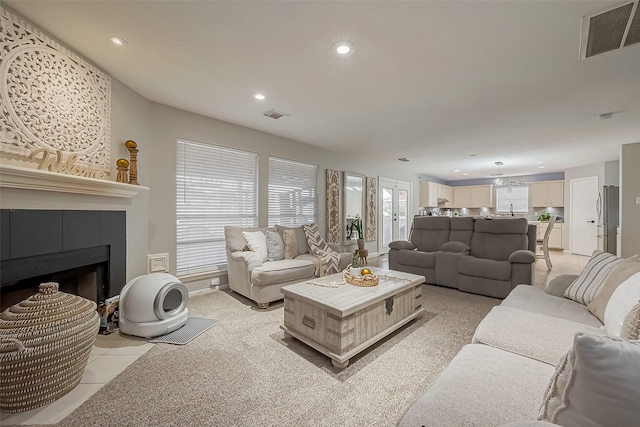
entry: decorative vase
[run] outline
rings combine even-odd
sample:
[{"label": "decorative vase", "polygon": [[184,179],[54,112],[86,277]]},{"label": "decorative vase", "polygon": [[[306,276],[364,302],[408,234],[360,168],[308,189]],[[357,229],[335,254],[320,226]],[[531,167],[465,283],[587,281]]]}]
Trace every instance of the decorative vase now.
[{"label": "decorative vase", "polygon": [[365,249],[365,243],[364,239],[360,238],[357,241],[358,246],[359,250],[361,250]]}]

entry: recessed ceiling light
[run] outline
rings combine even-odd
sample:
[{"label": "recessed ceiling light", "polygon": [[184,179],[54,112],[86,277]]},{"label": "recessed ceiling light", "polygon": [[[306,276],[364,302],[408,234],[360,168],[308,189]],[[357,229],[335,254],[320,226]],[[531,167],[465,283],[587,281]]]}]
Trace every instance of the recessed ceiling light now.
[{"label": "recessed ceiling light", "polygon": [[468,173],[464,173],[461,175],[466,176],[468,175]]},{"label": "recessed ceiling light", "polygon": [[264,100],[266,98],[264,94],[259,92],[253,92],[251,95],[254,99],[259,100]]},{"label": "recessed ceiling light", "polygon": [[335,42],[331,47],[331,51],[335,52],[341,56],[345,56],[351,54],[355,51],[355,46],[350,41],[346,40],[342,40],[342,41]]},{"label": "recessed ceiling light", "polygon": [[471,154],[468,156],[473,157],[477,156],[477,154]]},{"label": "recessed ceiling light", "polygon": [[110,39],[112,42],[118,46],[123,46],[127,44],[126,40],[116,36],[111,36]]},{"label": "recessed ceiling light", "polygon": [[405,157],[397,159],[402,162],[410,162],[408,161],[410,160]]},{"label": "recessed ceiling light", "polygon": [[536,164],[541,164],[545,162],[542,161],[537,161]]},{"label": "recessed ceiling light", "polygon": [[456,173],[461,171],[457,169],[453,171],[456,172]]},{"label": "recessed ceiling light", "polygon": [[604,120],[612,118],[613,114],[614,113],[605,113],[597,116],[598,120]]},{"label": "recessed ceiling light", "polygon": [[543,165],[542,165],[537,168],[543,169],[547,167]]}]

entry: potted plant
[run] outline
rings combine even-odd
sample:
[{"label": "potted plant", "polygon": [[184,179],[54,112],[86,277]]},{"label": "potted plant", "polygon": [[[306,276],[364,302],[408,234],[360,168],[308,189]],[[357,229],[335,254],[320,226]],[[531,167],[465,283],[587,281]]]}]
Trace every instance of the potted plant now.
[{"label": "potted plant", "polygon": [[357,215],[356,218],[352,220],[349,226],[349,238],[357,238],[358,248],[360,249],[364,249],[364,236],[362,228],[362,219]]}]

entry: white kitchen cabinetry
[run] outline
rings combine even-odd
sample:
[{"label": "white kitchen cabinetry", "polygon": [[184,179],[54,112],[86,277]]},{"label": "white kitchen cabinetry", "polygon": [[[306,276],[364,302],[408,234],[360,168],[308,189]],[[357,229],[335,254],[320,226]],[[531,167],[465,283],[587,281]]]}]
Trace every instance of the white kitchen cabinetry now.
[{"label": "white kitchen cabinetry", "polygon": [[[432,182],[420,182],[420,206],[425,207],[443,207],[447,208],[452,206],[453,196],[453,191],[452,187]],[[441,200],[449,200],[446,202],[438,203],[439,198]]]},{"label": "white kitchen cabinetry", "polygon": [[459,208],[471,208],[492,207],[494,206],[493,199],[493,189],[491,185],[479,185],[481,186],[458,187],[454,187],[453,194],[454,207]]},{"label": "white kitchen cabinetry", "polygon": [[[549,248],[558,249],[562,249],[562,223],[555,223],[550,235],[548,244]],[[543,240],[545,234],[548,227],[548,222],[539,222],[537,225],[537,240]]]},{"label": "white kitchen cabinetry", "polygon": [[564,181],[544,181],[542,182],[536,182],[532,183],[530,188],[531,194],[531,205],[534,207],[560,207],[564,206]]}]

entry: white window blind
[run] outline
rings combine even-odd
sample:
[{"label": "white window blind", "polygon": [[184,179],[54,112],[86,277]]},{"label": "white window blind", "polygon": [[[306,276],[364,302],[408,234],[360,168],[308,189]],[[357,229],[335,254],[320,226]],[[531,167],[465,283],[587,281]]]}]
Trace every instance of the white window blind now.
[{"label": "white window blind", "polygon": [[317,222],[317,174],[318,166],[273,157],[269,157],[268,215],[268,221],[269,227],[278,224],[286,226],[295,226]]},{"label": "white window blind", "polygon": [[177,275],[181,276],[211,272],[221,268],[226,262],[224,226],[229,225],[245,227],[257,227],[257,154],[201,143],[177,140],[177,171],[176,175],[177,193]]},{"label": "white window blind", "polygon": [[528,204],[529,196],[528,194],[529,186],[510,186],[506,187],[496,187],[496,212],[511,212],[511,205],[513,205],[513,212],[522,213],[527,213],[529,209],[529,202]]}]

